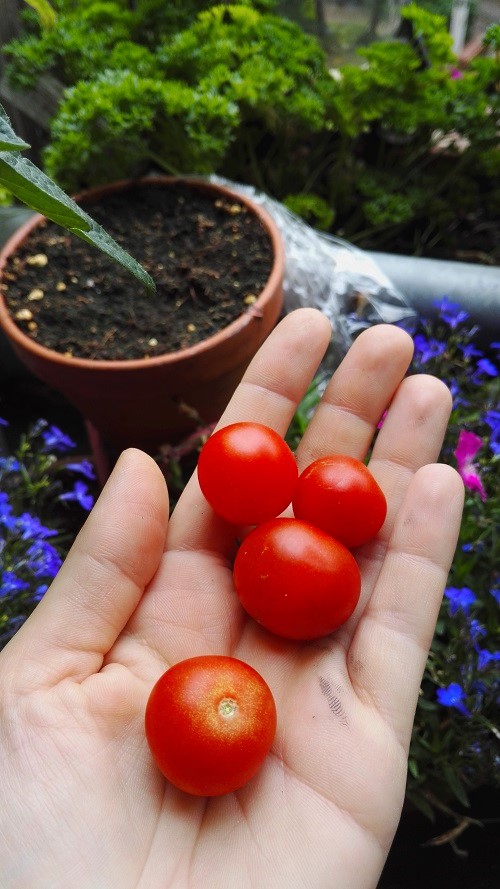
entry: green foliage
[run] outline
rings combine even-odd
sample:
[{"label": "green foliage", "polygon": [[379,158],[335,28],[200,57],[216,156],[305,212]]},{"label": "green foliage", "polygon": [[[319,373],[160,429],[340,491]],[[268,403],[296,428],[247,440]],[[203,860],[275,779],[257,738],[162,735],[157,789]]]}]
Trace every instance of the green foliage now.
[{"label": "green foliage", "polygon": [[1,146],[5,149],[0,151],[0,186],[7,190],[29,207],[44,215],[61,226],[99,249],[124,267],[140,281],[150,293],[155,291],[155,285],[151,278],[142,267],[125,251],[86,213],[47,176],[18,152],[20,148],[28,147],[18,139],[11,126],[10,121],[4,109],[0,105],[0,124]]},{"label": "green foliage", "polygon": [[39,76],[44,73],[48,73],[59,79],[63,84],[72,84],[81,78],[89,78],[108,64],[109,56],[118,42],[132,39],[134,17],[132,12],[113,2],[80,4],[77,15],[74,10],[58,15],[55,26],[38,34],[29,34],[12,41],[3,48],[4,55],[11,61],[6,65],[6,74],[13,86],[21,89],[34,87]]},{"label": "green foliage", "polygon": [[[45,156],[48,170],[64,188],[75,190],[112,178],[132,176],[153,166],[170,172],[215,173],[255,186],[281,201],[293,194],[332,211],[329,228],[363,248],[457,258],[457,250],[484,252],[500,262],[498,227],[500,200],[499,151],[500,58],[496,25],[485,36],[491,51],[458,72],[445,18],[411,3],[400,10],[409,25],[409,36],[379,41],[359,50],[360,64],[344,65],[333,78],[318,40],[287,19],[271,12],[275,2],[220,3],[143,0],[125,8],[117,2],[56,1],[57,26],[42,35],[32,22],[23,38],[7,47],[14,81],[32,86],[42,71],[58,75],[68,86],[52,124],[50,143]],[[315,212],[305,209],[306,218],[313,222]],[[327,225],[323,212],[314,224]]]},{"label": "green foliage", "polygon": [[[27,18],[25,33],[2,48],[7,59],[6,74],[13,86],[20,89],[34,88],[39,77],[45,73],[51,74],[67,86],[71,86],[81,79],[91,78],[105,68],[124,67],[121,63],[114,64],[112,57],[115,49],[121,42],[132,43],[153,52],[163,39],[169,40],[173,34],[189,25],[201,11],[212,5],[208,0],[177,0],[167,3],[162,0],[140,0],[132,5],[114,0],[81,0],[76,4],[69,0],[53,3],[57,13],[50,28],[42,27],[40,20]],[[242,4],[262,10],[273,6],[273,0],[262,0],[252,3],[248,0],[242,0]]]},{"label": "green foliage", "polygon": [[484,45],[488,47],[491,46],[495,51],[500,51],[500,24],[494,24],[489,26],[484,37]]},{"label": "green foliage", "polygon": [[137,76],[129,71],[105,71],[92,81],[82,81],[67,91],[53,126],[54,140],[47,150],[45,156],[47,170],[69,190],[75,191],[84,186],[109,181],[110,173],[114,179],[136,176],[146,171],[153,161],[169,173],[209,172],[221,157],[230,141],[232,127],[237,115],[236,108],[222,96],[198,91],[181,83]]},{"label": "green foliage", "polygon": [[[500,194],[499,178],[490,178],[497,168],[500,64],[494,57],[477,58],[464,72],[454,71],[451,41],[443,19],[410,4],[401,13],[412,23],[413,35],[411,42],[391,41],[378,42],[359,52],[366,61],[364,66],[343,66],[334,103],[340,138],[328,180],[319,185],[327,189],[337,212],[338,233],[368,249],[393,249],[397,237],[400,252],[446,255],[448,244],[457,244],[458,219],[472,238],[477,219],[483,230],[495,230]],[[498,239],[493,236],[488,248],[498,257]]]},{"label": "green foliage", "polygon": [[286,196],[283,202],[286,207],[292,212],[300,216],[310,225],[320,230],[327,231],[331,229],[334,219],[334,213],[331,207],[323,200],[319,196],[310,194],[293,194]]},{"label": "green foliage", "polygon": [[265,123],[275,130],[284,125],[284,117],[288,117],[287,125],[289,130],[296,123],[314,130],[325,124],[325,98],[331,85],[326,73],[324,54],[315,41],[304,35],[295,24],[274,16],[261,14],[254,9],[240,5],[220,5],[201,13],[193,25],[162,46],[159,56],[165,75],[203,88],[220,90],[239,105],[243,112],[252,112],[265,115]]},{"label": "green foliage", "polygon": [[[136,44],[134,60],[131,43],[122,41],[109,56],[109,68],[66,90],[51,129],[51,142],[44,157],[48,172],[70,191],[114,177],[135,176],[153,163],[167,172],[222,173],[284,195],[296,184],[298,157],[293,154],[307,140],[321,140],[330,127],[328,109],[332,88],[323,53],[315,41],[304,35],[296,25],[272,15],[260,13],[253,5],[217,6],[201,12],[193,24],[156,48],[155,56]],[[309,157],[302,157],[303,177],[309,167]],[[282,163],[288,152],[289,162]]]},{"label": "green foliage", "polygon": [[[444,17],[449,28],[451,20],[451,15],[453,4],[453,0],[418,0],[418,6],[427,11]],[[469,0],[469,14],[466,32],[466,40],[470,40],[474,30],[474,25],[477,15],[478,0]]]}]

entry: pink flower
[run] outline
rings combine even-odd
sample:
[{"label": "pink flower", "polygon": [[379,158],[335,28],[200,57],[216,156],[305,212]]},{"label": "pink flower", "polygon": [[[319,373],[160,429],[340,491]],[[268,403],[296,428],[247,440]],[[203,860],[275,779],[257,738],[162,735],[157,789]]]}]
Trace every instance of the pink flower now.
[{"label": "pink flower", "polygon": [[478,493],[484,502],[487,496],[479,474],[479,469],[477,465],[472,462],[479,449],[484,445],[482,439],[474,433],[463,430],[460,433],[456,449],[454,453],[457,461],[458,471],[466,487],[470,490]]},{"label": "pink flower", "polygon": [[385,409],[377,425],[377,429],[381,429],[386,418],[388,413],[388,409]]}]

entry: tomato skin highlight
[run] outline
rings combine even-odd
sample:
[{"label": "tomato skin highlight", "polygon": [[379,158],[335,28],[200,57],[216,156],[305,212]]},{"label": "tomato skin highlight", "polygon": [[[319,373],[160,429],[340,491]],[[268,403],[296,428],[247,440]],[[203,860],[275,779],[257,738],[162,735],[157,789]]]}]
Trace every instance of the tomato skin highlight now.
[{"label": "tomato skin highlight", "polygon": [[276,635],[293,640],[313,640],[330,634],[349,618],[358,602],[361,584],[359,568],[353,556],[344,545],[313,525],[293,518],[278,518],[264,523],[251,531],[242,543],[236,555],[233,572],[235,588],[244,610],[261,625]]},{"label": "tomato skin highlight", "polygon": [[201,449],[198,462],[198,479],[203,494],[218,515],[236,525],[254,525],[280,514],[291,503],[298,478],[298,471],[294,456],[287,444],[274,430],[259,423],[242,422],[229,425],[214,432]]},{"label": "tomato skin highlight", "polygon": [[176,664],[163,674],[152,689],[146,706],[145,721],[146,738],[157,766],[167,779],[178,788],[196,796],[218,796],[237,790],[249,781],[258,771],[271,747],[276,732],[276,707],[271,691],[259,673],[243,661],[230,657],[209,655],[190,658]]},{"label": "tomato skin highlight", "polygon": [[317,460],[308,466],[300,475],[293,499],[293,509],[296,517],[316,525],[349,548],[353,548],[363,544],[375,536],[383,525],[387,511],[387,504],[384,494],[368,469],[362,462],[351,457],[340,455],[331,455]]}]

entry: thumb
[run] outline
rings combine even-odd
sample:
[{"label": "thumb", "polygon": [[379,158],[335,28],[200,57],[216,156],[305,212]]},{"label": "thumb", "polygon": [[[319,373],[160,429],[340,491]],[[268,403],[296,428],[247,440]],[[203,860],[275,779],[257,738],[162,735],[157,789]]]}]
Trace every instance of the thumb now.
[{"label": "thumb", "polygon": [[0,666],[8,669],[18,690],[52,685],[66,678],[82,681],[100,669],[105,655],[112,646],[138,604],[145,588],[157,570],[164,548],[168,516],[168,494],[163,476],[152,458],[139,450],[129,449],[121,455],[109,479],[53,583],[38,606],[0,655]]}]

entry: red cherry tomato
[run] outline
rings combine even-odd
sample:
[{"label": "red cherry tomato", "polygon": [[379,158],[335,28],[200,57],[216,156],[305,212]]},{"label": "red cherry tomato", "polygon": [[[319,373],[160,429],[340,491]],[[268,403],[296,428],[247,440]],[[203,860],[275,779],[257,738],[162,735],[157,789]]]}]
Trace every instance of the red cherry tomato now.
[{"label": "red cherry tomato", "polygon": [[349,548],[359,546],[375,536],[382,526],[386,516],[387,506],[385,496],[367,467],[360,461],[349,456],[334,455],[318,459],[305,469],[300,475],[293,500],[293,509],[296,517],[316,525]]},{"label": "red cherry tomato", "polygon": [[198,465],[198,478],[202,492],[216,513],[228,521],[238,525],[254,525],[278,515],[291,503],[298,476],[298,472],[294,457],[288,445],[274,430],[257,423],[242,422],[227,426],[215,432],[207,441],[201,450]]},{"label": "red cherry tomato", "polygon": [[276,708],[270,689],[260,674],[247,664],[237,659],[223,656],[199,656],[177,663],[161,676],[153,688],[147,703],[145,718],[146,737],[155,762],[168,780],[180,789],[197,796],[217,796],[239,789],[253,777],[261,766],[272,744],[276,728]]},{"label": "red cherry tomato", "polygon": [[237,552],[233,570],[235,588],[243,608],[262,626],[279,636],[295,640],[310,640],[327,635],[339,627],[352,613],[358,601],[360,590],[360,573],[354,557],[344,546],[321,530],[307,523],[291,518],[277,518],[260,525],[246,537]]}]

